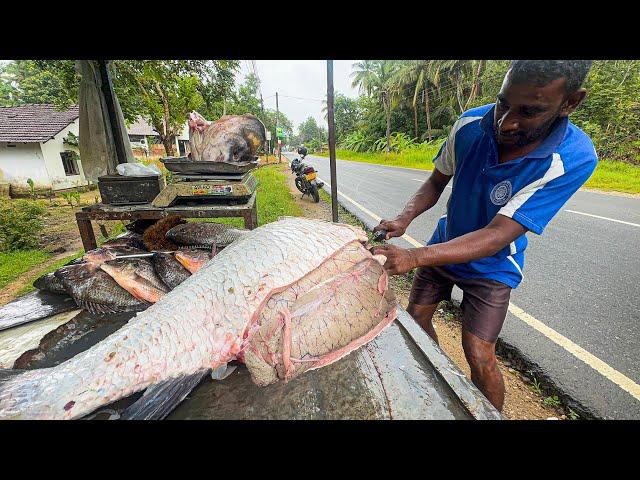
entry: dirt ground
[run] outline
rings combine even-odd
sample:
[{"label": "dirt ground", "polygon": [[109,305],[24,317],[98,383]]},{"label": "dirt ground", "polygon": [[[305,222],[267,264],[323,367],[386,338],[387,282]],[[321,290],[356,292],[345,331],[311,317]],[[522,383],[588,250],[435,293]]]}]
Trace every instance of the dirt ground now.
[{"label": "dirt ground", "polygon": [[[44,219],[45,226],[41,242],[41,249],[53,254],[47,261],[22,274],[14,281],[5,286],[0,293],[0,307],[16,298],[18,292],[30,282],[37,278],[39,272],[43,271],[52,264],[75,253],[82,248],[79,232],[75,218],[75,214],[81,207],[96,203],[99,199],[99,194],[97,190],[80,193],[80,205],[69,206],[64,198],[58,197],[46,201],[47,214]],[[100,225],[104,227],[105,232],[110,236],[118,227],[121,221],[102,221],[98,223],[92,222],[97,240],[102,237]]]},{"label": "dirt ground", "polygon": [[[532,383],[526,375],[514,369],[510,362],[499,357],[499,366],[504,378],[506,394],[503,415],[506,419],[525,420],[565,419],[566,417],[561,410],[544,404],[544,397],[536,393],[531,387]],[[444,351],[470,379],[470,371],[463,352],[461,341],[461,332],[460,313],[459,309],[444,301],[434,316],[434,325],[439,337],[440,346]],[[295,201],[302,209],[305,217],[331,220],[331,206],[322,200],[316,204],[306,196],[302,199],[301,194],[295,187],[294,176],[289,169],[283,166],[283,170],[287,176],[287,182]],[[410,288],[406,281],[392,281],[392,285],[397,296],[403,307],[407,307]]]}]

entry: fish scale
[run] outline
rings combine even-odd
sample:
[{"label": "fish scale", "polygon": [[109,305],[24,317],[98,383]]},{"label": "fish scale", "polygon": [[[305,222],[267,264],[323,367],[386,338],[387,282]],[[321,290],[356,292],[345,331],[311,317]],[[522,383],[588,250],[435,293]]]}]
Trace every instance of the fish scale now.
[{"label": "fish scale", "polygon": [[352,226],[307,219],[287,217],[254,230],[222,251],[201,269],[119,330],[88,350],[53,368],[30,371],[12,378],[0,385],[0,418],[38,418],[65,419],[81,417],[104,405],[165,380],[192,374],[205,368],[215,368],[234,359],[246,343],[244,333],[259,316],[270,296],[287,288],[354,241],[366,242],[367,238],[363,230]]}]

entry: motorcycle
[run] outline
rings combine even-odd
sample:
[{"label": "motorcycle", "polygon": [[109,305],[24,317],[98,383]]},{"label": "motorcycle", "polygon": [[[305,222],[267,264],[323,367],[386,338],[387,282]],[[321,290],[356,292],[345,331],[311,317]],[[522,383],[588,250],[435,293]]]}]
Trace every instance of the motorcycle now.
[{"label": "motorcycle", "polygon": [[319,189],[325,184],[322,182],[317,182],[317,171],[311,166],[300,163],[296,168],[295,174],[296,172],[295,184],[299,191],[303,193],[302,198],[304,198],[304,195],[309,195],[315,203],[318,203],[320,199],[319,194]]}]

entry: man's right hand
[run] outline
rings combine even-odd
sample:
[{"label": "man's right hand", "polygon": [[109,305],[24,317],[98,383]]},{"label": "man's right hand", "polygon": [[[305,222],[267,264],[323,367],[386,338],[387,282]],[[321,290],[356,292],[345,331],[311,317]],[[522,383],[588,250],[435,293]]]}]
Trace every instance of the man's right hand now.
[{"label": "man's right hand", "polygon": [[383,219],[378,226],[374,227],[373,232],[381,230],[386,230],[387,234],[385,238],[387,240],[394,237],[398,237],[402,236],[405,232],[410,222],[405,219],[401,217],[397,217],[392,220],[387,220]]}]

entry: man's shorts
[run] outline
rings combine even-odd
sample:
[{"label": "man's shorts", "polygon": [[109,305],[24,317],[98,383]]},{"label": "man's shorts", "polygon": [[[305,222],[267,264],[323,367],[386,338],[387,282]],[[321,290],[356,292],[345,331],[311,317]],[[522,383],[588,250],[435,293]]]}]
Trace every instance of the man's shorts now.
[{"label": "man's shorts", "polygon": [[482,339],[489,342],[494,343],[497,339],[505,319],[508,308],[511,288],[503,283],[489,279],[472,279],[456,276],[443,267],[421,267],[416,271],[409,299],[410,303],[425,306],[439,303],[444,300],[450,300],[453,286],[457,285],[464,293],[461,306],[463,313],[463,328]]}]

